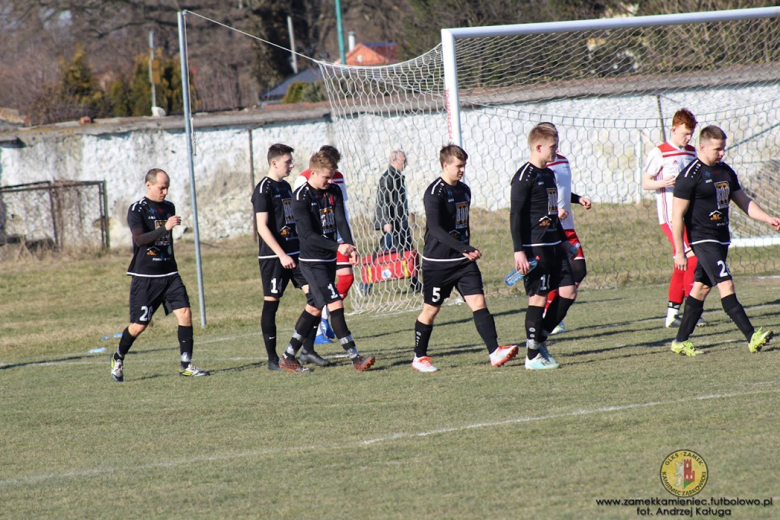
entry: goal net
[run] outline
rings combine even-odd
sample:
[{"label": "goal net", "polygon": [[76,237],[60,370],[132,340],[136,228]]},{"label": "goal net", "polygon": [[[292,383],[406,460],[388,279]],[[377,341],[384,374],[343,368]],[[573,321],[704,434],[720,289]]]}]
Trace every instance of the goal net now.
[{"label": "goal net", "polygon": [[[421,253],[425,223],[422,199],[425,188],[439,176],[438,150],[449,142],[460,143],[470,155],[464,180],[472,189],[471,227],[473,244],[484,252],[480,265],[488,295],[517,294],[502,283],[513,264],[509,222],[509,183],[514,173],[529,157],[526,135],[541,120],[555,123],[561,136],[560,152],[571,161],[573,192],[592,198],[594,209],[573,208],[575,223],[588,262],[587,288],[667,281],[672,269],[671,249],[657,222],[654,192],[641,190],[642,171],[648,152],[670,137],[671,115],[680,108],[690,108],[700,122],[691,144],[697,146],[698,129],[713,123],[729,135],[725,161],[737,171],[744,190],[772,214],[780,214],[780,79],[780,8],[766,8],[721,12],[463,29],[443,30],[443,44],[414,60],[385,67],[345,67],[320,63],[332,109],[336,144],[342,151],[342,162],[350,197],[348,204],[357,245],[369,264],[356,269],[356,282],[369,280],[351,302],[356,309],[389,312],[420,306],[407,278],[398,278],[390,268],[383,279],[365,275],[373,256],[378,264],[393,260],[380,253],[385,246],[375,218],[379,182],[394,150],[403,150],[409,162],[403,172],[410,216],[409,225],[413,247]],[[733,246],[729,260],[734,273],[768,273],[777,271],[778,242],[769,227],[746,218],[736,207],[732,207]],[[406,202],[395,192],[397,205]]]}]

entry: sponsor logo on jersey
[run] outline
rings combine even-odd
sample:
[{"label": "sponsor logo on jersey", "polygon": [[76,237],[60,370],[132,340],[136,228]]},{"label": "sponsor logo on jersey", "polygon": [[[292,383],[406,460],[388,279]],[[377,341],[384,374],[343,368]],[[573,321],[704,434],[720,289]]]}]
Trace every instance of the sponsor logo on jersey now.
[{"label": "sponsor logo on jersey", "polygon": [[334,213],[332,208],[320,208],[320,215],[323,234],[331,233],[336,231],[336,226]]},{"label": "sponsor logo on jersey", "polygon": [[469,221],[469,206],[467,202],[460,202],[456,204],[456,216],[455,214],[456,223],[455,225],[456,229],[463,229],[468,227]]},{"label": "sponsor logo on jersey", "polygon": [[291,203],[291,199],[282,199],[284,216],[285,220],[285,224],[290,225],[294,224],[295,220],[293,214]]},{"label": "sponsor logo on jersey", "polygon": [[709,214],[709,220],[715,222],[719,222],[723,221],[724,217],[722,213],[720,211],[716,210]]},{"label": "sponsor logo on jersey", "polygon": [[730,187],[728,182],[725,181],[715,182],[715,188],[716,192],[718,209],[723,209],[728,207],[730,199]]},{"label": "sponsor logo on jersey", "polygon": [[557,215],[558,211],[557,203],[558,199],[557,188],[547,188],[548,200],[548,214],[553,214]]},{"label": "sponsor logo on jersey", "polygon": [[551,217],[545,216],[541,218],[538,221],[540,227],[547,227],[551,226],[553,220],[549,218]]}]

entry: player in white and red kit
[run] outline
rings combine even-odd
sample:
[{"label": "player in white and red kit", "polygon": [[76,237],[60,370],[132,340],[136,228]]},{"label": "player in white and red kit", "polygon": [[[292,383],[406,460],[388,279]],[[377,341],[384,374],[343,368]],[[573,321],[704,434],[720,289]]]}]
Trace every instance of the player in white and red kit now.
[{"label": "player in white and red kit", "polygon": [[[642,185],[643,189],[656,191],[657,212],[660,225],[672,246],[673,255],[676,253],[672,233],[672,206],[674,186],[678,175],[696,156],[696,149],[689,144],[697,123],[696,119],[690,110],[683,108],[675,113],[672,121],[671,138],[666,142],[654,148],[650,153],[643,172]],[[693,285],[695,268],[697,260],[686,239],[684,246],[685,252],[688,259],[688,271],[683,271],[675,267],[669,285],[667,313],[665,327],[679,326],[679,311],[684,298],[688,296]],[[698,325],[705,325],[701,319]]]},{"label": "player in white and red kit", "polygon": [[[568,159],[557,152],[555,160],[547,164],[547,168],[551,169],[555,174],[556,183],[558,194],[558,206],[559,218],[566,237],[570,243],[578,246],[577,252],[570,257],[573,278],[577,287],[587,275],[585,257],[580,240],[574,228],[574,221],[571,207],[572,203],[581,204],[587,211],[592,207],[590,198],[573,193],[571,188],[572,176],[570,165]],[[545,313],[558,295],[558,290],[554,289],[548,292]],[[567,332],[562,321],[550,333],[554,334]],[[548,126],[557,130],[553,123],[540,123],[540,126]]]},{"label": "player in white and red kit", "polygon": [[[337,253],[336,265],[337,269],[336,273],[338,281],[336,286],[339,294],[343,300],[347,297],[349,290],[354,282],[354,276],[353,269],[348,258],[340,253]],[[335,338],[335,333],[332,329],[329,322],[329,312],[326,306],[322,311],[322,319],[314,343],[317,344],[330,343],[330,340]],[[348,226],[349,224],[349,217],[346,206],[348,198],[343,174],[339,171],[335,171],[333,178],[332,183],[340,188],[345,205],[344,209]],[[323,145],[320,150],[330,155],[338,165],[342,156],[336,147],[330,145]],[[311,171],[307,168],[296,180],[294,186],[294,190],[296,190],[308,181]],[[337,235],[338,243],[343,243],[341,236]]]}]

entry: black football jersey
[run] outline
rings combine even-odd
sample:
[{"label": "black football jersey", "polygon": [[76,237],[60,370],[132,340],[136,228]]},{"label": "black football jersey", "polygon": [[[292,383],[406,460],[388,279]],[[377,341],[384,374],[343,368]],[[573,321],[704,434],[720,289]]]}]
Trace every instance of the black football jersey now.
[{"label": "black football jersey", "polygon": [[690,201],[690,205],[684,217],[689,243],[694,244],[704,242],[716,242],[726,245],[730,243],[729,219],[729,208],[732,194],[741,189],[736,173],[727,164],[722,162],[709,166],[697,159],[690,163],[678,176],[674,188],[674,197]]},{"label": "black football jersey", "polygon": [[550,168],[538,168],[530,163],[526,163],[516,172],[511,181],[511,198],[510,227],[513,241],[514,251],[521,251],[525,248],[532,247],[554,246],[561,243],[563,236],[558,214],[558,196],[555,175]]},{"label": "black football jersey", "polygon": [[[162,277],[176,274],[178,270],[174,254],[172,233],[168,231],[156,239],[153,243],[145,245],[138,245],[133,240],[133,256],[127,274],[132,276],[147,277]],[[176,214],[174,204],[168,201],[160,203],[150,200],[145,197],[130,206],[127,217],[128,225],[131,230],[141,230],[141,234],[154,231],[160,227],[164,227],[167,220]]]},{"label": "black football jersey", "polygon": [[345,215],[342,190],[333,183],[325,190],[317,190],[307,182],[295,190],[293,198],[293,212],[300,241],[300,260],[310,262],[329,261],[335,261],[339,244],[337,240],[339,234],[345,244],[354,244],[350,229]]},{"label": "black football jersey", "polygon": [[[276,181],[266,176],[256,186],[251,199],[255,213],[268,213],[268,226],[278,243],[287,254],[298,254],[300,250],[298,237],[292,207],[293,192],[290,185],[286,180]],[[259,259],[277,258],[276,253],[260,237],[259,244]]]},{"label": "black football jersey", "polygon": [[464,183],[459,181],[453,186],[446,183],[441,177],[427,187],[423,199],[426,216],[426,228],[424,238],[424,245],[423,258],[430,261],[454,261],[467,260],[462,253],[474,251],[474,247],[470,246],[470,231],[469,216],[471,196],[470,188]]}]

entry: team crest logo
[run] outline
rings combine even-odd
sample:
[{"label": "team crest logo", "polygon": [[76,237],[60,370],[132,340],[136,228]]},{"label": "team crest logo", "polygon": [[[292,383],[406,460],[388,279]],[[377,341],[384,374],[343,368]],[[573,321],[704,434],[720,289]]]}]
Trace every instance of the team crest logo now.
[{"label": "team crest logo", "polygon": [[718,212],[717,210],[710,213],[709,216],[710,221],[717,222],[719,222],[723,220],[723,215],[719,210]]},{"label": "team crest logo", "polygon": [[691,497],[702,491],[708,480],[708,468],[702,457],[695,452],[688,450],[679,450],[672,453],[663,461],[660,472],[661,483],[667,491],[673,495],[680,497]]},{"label": "team crest logo", "polygon": [[547,216],[543,216],[545,217],[540,218],[538,222],[540,227],[548,227],[552,224],[552,220]]},{"label": "team crest logo", "polygon": [[286,226],[280,230],[280,235],[284,238],[288,238],[290,237],[292,233],[290,228]]},{"label": "team crest logo", "polygon": [[149,256],[159,256],[159,250],[155,247],[151,247],[147,249],[146,255]]}]

